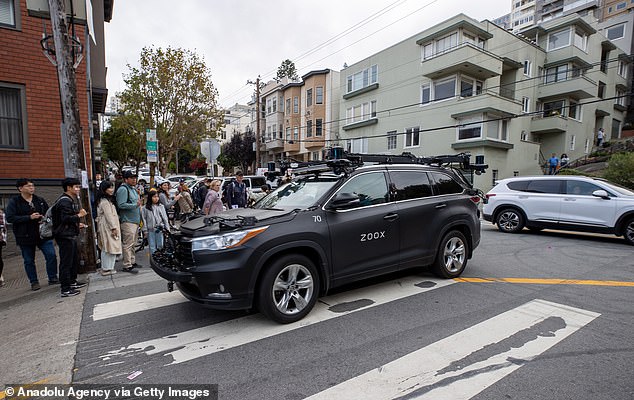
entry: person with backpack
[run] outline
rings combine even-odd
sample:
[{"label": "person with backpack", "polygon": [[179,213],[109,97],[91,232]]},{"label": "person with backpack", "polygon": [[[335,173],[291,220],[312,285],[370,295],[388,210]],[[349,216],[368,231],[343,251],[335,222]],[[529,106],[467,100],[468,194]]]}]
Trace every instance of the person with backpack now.
[{"label": "person with backpack", "polygon": [[76,178],[68,177],[62,181],[62,185],[64,192],[53,207],[53,234],[59,250],[60,259],[59,268],[59,274],[61,286],[61,297],[70,297],[80,294],[79,288],[86,286],[85,282],[77,281],[77,275],[79,263],[78,244],[79,231],[87,226],[80,220],[88,214],[87,211],[80,206],[78,196],[81,190],[80,180]]},{"label": "person with backpack", "polygon": [[35,248],[39,248],[46,260],[46,269],[49,285],[59,284],[58,274],[57,259],[53,242],[51,238],[41,239],[39,232],[39,225],[49,207],[46,201],[35,194],[35,186],[33,180],[26,178],[20,178],[15,183],[20,194],[12,198],[6,208],[6,221],[12,224],[16,243],[20,247],[24,263],[25,271],[33,291],[39,290],[40,286],[35,263]]},{"label": "person with backpack", "polygon": [[116,192],[116,203],[120,222],[122,243],[123,265],[122,271],[132,273],[137,273],[136,269],[142,266],[136,263],[134,246],[137,240],[138,231],[141,221],[141,215],[140,210],[142,202],[139,194],[136,189],[137,174],[127,169],[123,174],[124,181]]},{"label": "person with backpack", "polygon": [[108,181],[102,181],[95,196],[97,205],[97,216],[96,220],[98,245],[101,251],[101,276],[107,276],[117,273],[114,267],[117,255],[122,253],[121,232],[119,219],[114,202],[114,185]]},{"label": "person with backpack", "polygon": [[228,209],[239,208],[245,208],[248,203],[248,196],[246,184],[243,181],[243,173],[240,171],[236,171],[236,178],[232,182],[228,184],[225,190],[226,194],[225,197]]},{"label": "person with backpack", "polygon": [[179,185],[179,194],[180,196],[177,202],[180,210],[180,216],[182,222],[186,221],[190,217],[194,210],[194,204],[191,195],[190,191],[185,182],[181,181]]}]

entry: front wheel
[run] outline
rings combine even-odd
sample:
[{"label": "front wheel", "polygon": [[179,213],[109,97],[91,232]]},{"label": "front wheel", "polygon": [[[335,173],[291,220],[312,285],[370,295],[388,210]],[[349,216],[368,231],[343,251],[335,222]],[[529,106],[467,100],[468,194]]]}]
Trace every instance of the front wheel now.
[{"label": "front wheel", "polygon": [[506,233],[516,233],[521,231],[524,227],[525,223],[524,218],[521,212],[514,208],[507,208],[500,211],[497,216],[496,221],[499,230]]},{"label": "front wheel", "polygon": [[299,321],[311,311],[316,302],[319,290],[319,277],[315,266],[306,256],[291,254],[282,257],[273,262],[263,275],[258,293],[258,306],[261,313],[276,322],[285,324]]},{"label": "front wheel", "polygon": [[458,231],[451,231],[444,236],[440,244],[433,267],[433,272],[438,276],[442,278],[455,278],[461,275],[467,264],[469,249],[469,245],[464,235]]},{"label": "front wheel", "polygon": [[623,234],[624,238],[628,244],[633,245],[634,245],[634,218],[630,218],[626,223],[625,228]]}]

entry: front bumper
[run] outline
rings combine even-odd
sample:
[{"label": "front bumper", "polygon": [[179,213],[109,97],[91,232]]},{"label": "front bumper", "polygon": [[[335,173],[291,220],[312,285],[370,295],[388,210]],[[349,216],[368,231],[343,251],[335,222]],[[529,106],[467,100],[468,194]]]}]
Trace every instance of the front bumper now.
[{"label": "front bumper", "polygon": [[484,220],[489,222],[493,222],[493,216],[490,214],[483,213],[482,216]]}]

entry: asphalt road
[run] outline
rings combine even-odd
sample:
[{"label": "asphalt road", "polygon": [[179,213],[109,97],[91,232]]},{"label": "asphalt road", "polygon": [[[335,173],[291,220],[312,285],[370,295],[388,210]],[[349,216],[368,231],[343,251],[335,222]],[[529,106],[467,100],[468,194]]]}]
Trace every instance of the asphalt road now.
[{"label": "asphalt road", "polygon": [[211,311],[186,301],[177,293],[166,293],[165,283],[146,267],[128,286],[113,288],[91,282],[85,303],[73,383],[128,384],[218,384],[220,399],[378,399],[415,398],[450,399],[634,399],[634,382],[631,378],[634,365],[634,249],[615,237],[546,231],[540,233],[504,234],[484,222],[482,242],[460,280],[439,280],[425,270],[412,270],[351,286],[322,298],[306,319],[292,325],[276,325],[256,313]]}]

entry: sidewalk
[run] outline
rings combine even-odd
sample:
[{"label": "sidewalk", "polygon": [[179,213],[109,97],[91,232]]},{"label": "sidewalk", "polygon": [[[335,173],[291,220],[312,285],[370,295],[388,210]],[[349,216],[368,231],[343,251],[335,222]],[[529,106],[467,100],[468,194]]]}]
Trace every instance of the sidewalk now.
[{"label": "sidewalk", "polygon": [[125,286],[147,280],[155,279],[155,274],[149,266],[146,250],[136,253],[137,262],[143,266],[137,275],[120,272],[121,262],[116,263],[117,274],[105,277],[95,273],[80,275],[77,279],[89,282],[88,286],[81,289],[81,295],[61,299],[59,285],[48,286],[44,259],[39,249],[36,253],[36,264],[41,290],[32,291],[24,270],[22,256],[4,257],[4,272],[5,286],[0,287],[0,356],[3,366],[0,370],[0,400],[5,396],[1,389],[7,384],[50,383],[66,384],[71,383],[86,293],[96,290]]}]

